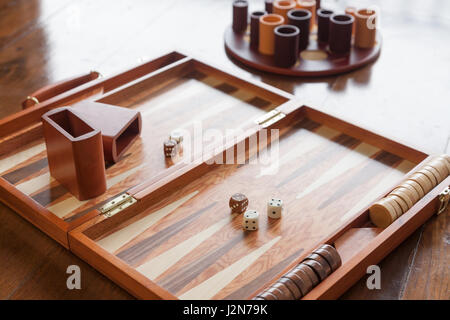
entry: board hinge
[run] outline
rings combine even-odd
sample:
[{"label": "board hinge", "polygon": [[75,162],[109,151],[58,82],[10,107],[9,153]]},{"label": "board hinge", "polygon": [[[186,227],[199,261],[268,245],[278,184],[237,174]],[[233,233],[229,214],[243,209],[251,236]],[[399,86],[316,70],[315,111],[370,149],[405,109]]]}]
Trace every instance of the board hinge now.
[{"label": "board hinge", "polygon": [[108,218],[113,216],[118,213],[136,203],[137,201],[135,198],[130,195],[126,193],[125,193],[118,196],[107,203],[100,208],[99,209],[99,210],[104,216]]},{"label": "board hinge", "polygon": [[286,115],[277,109],[275,109],[271,111],[256,119],[255,122],[259,125],[260,125],[264,128],[266,128],[275,123],[286,116]]},{"label": "board hinge", "polygon": [[450,201],[450,187],[447,187],[444,191],[440,193],[438,198],[440,202],[440,205],[437,214],[438,215],[444,212],[448,207],[448,205]]}]

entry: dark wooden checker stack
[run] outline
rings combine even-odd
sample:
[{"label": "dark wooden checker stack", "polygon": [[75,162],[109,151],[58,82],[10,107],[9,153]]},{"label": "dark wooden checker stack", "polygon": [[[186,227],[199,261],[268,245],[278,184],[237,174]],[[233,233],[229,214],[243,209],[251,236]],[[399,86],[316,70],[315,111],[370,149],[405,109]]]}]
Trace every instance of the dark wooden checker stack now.
[{"label": "dark wooden checker stack", "polygon": [[316,249],[299,264],[293,269],[283,275],[280,279],[267,289],[256,296],[253,300],[298,300],[305,296],[316,286],[341,266],[342,261],[336,249],[330,245],[324,244]]},{"label": "dark wooden checker stack", "polygon": [[[304,284],[305,299],[337,298],[365,273],[367,266],[378,262],[437,211],[441,205],[440,196],[450,183],[450,177],[445,178],[387,228],[377,228],[370,222],[368,207],[387,194],[428,158],[427,154],[301,104],[293,96],[264,84],[243,80],[197,60],[178,53],[172,53],[109,78],[93,80],[0,121],[0,199],[42,230],[138,298],[155,299],[250,299],[256,296],[302,264],[304,273],[309,271],[311,283]],[[116,164],[106,169],[109,187],[105,195],[86,202],[77,202],[48,175],[45,151],[42,147],[41,114],[63,105],[75,105],[80,99],[131,108],[142,113],[142,135]],[[226,145],[205,145],[208,158],[187,163],[167,161],[163,151],[163,143],[174,128],[188,124],[195,118],[203,119],[204,128],[242,128],[246,134]],[[268,175],[266,166],[210,164],[208,160],[224,157],[242,141],[247,147],[250,140],[263,134],[263,129],[279,129],[280,169],[277,175]],[[249,208],[264,212],[269,197],[280,195],[288,212],[275,222],[263,219],[257,232],[247,233],[242,230],[240,214],[230,212],[229,199],[237,191],[248,196]],[[330,262],[330,258],[315,248],[324,244],[334,245],[343,263],[330,274],[311,269],[324,262],[312,252]],[[118,197],[127,200],[123,208],[110,207],[110,200]],[[259,152],[269,152],[267,148],[246,149],[246,161]],[[289,295],[285,288],[293,283],[284,281],[273,290]]]}]

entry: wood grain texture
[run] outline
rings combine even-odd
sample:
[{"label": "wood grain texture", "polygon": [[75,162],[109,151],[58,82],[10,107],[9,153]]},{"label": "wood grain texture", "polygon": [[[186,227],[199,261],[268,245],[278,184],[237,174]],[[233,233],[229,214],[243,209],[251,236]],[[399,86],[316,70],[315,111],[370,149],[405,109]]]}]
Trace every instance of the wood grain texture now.
[{"label": "wood grain texture", "polygon": [[[191,69],[190,64],[180,61],[177,67],[170,69],[166,72],[159,72],[155,77],[161,76],[162,83],[158,86],[152,86],[149,82],[153,83],[155,78],[151,77],[138,80],[122,89],[113,91],[99,101],[134,109],[141,112],[144,129],[140,137],[117,163],[107,168],[107,192],[91,200],[80,201],[67,192],[63,193],[60,185],[49,174],[45,150],[34,157],[34,153],[40,150],[39,144],[2,160],[0,164],[5,170],[3,178],[16,186],[17,189],[32,198],[58,217],[71,222],[98,206],[106,200],[163,172],[177,162],[183,162],[182,158],[172,161],[167,161],[161,151],[162,143],[173,129],[182,129],[192,136],[192,142],[186,138],[185,144],[194,142],[195,128],[199,126],[206,130],[212,128],[224,131],[228,128],[239,128],[243,119],[252,119],[277,106],[277,103],[257,96],[252,91],[223,81],[217,72],[212,76]],[[284,99],[272,94],[279,102]],[[204,67],[205,72],[213,70]],[[189,154],[186,148],[184,153]],[[211,108],[212,103],[215,107]]]},{"label": "wood grain texture", "polygon": [[[278,265],[286,265],[298,258],[291,253],[317,245],[317,241],[339,227],[341,220],[335,218],[345,214],[371,186],[381,184],[378,178],[387,175],[402,163],[402,159],[356,139],[320,125],[308,119],[298,119],[281,125],[281,139],[278,146],[281,157],[281,164],[276,173],[261,175],[261,171],[274,166],[274,162],[254,163],[249,160],[242,164],[224,165],[210,168],[206,174],[196,177],[180,190],[167,193],[163,204],[151,205],[132,225],[118,226],[105,239],[118,244],[108,250],[117,257],[142,273],[169,292],[182,299],[219,299],[231,296],[239,299],[248,298],[255,286],[246,284],[258,280],[260,285],[274,276],[271,272]],[[251,233],[243,233],[239,214],[231,216],[226,199],[235,191],[243,192],[250,200],[249,208],[256,209],[264,216],[268,196],[282,197],[286,209],[283,219],[275,221],[265,218],[260,221],[260,231]],[[140,229],[138,234],[130,227],[162,211],[169,213],[152,225]],[[172,258],[169,264],[167,260],[201,233],[206,235],[195,241],[188,254],[180,253],[182,257]],[[308,192],[308,197],[298,197],[298,189],[308,189],[313,181],[323,181],[313,188],[318,192]],[[198,192],[195,197],[188,198],[186,202],[176,205],[180,198]],[[260,157],[270,156],[271,149],[259,150]],[[297,148],[298,140],[310,148]],[[359,245],[361,249],[370,238]],[[359,183],[350,183],[356,179]],[[210,229],[217,230],[213,234]],[[289,255],[291,261],[286,260]]]},{"label": "wood grain texture", "polygon": [[[231,18],[227,15],[217,15],[210,12],[228,12],[230,1],[215,1],[213,5],[207,0],[129,3],[92,2],[84,1],[22,0],[1,2],[0,19],[0,75],[1,117],[20,110],[20,103],[26,94],[42,86],[81,72],[96,69],[107,75],[146,59],[177,48],[181,50],[188,48],[212,58],[218,63],[245,77],[263,81],[299,96],[304,103],[356,122],[363,126],[432,153],[450,152],[448,114],[447,104],[441,102],[450,99],[448,90],[444,84],[448,82],[448,58],[450,47],[443,41],[450,30],[447,1],[437,1],[421,6],[421,10],[408,10],[408,20],[403,19],[405,8],[410,8],[410,1],[370,1],[381,7],[383,20],[384,52],[375,64],[344,75],[311,80],[278,77],[252,71],[241,65],[232,63],[224,53],[222,33]],[[419,236],[408,239],[414,244],[404,243],[383,261],[392,265],[396,272],[387,272],[382,281],[401,285],[383,286],[384,297],[395,299],[408,289],[415,290],[404,274],[415,266],[415,259],[407,260],[401,250],[410,246],[412,254],[418,255],[422,250],[429,251],[432,247],[416,246]],[[11,246],[24,250],[32,244],[48,238],[0,204],[0,218],[11,217],[15,227],[4,233],[9,238],[2,253],[10,251]],[[0,273],[5,280],[17,281],[12,287],[29,281],[30,270],[41,263],[26,253],[21,261],[11,260],[11,264],[1,264]],[[52,285],[39,285],[40,279],[35,279],[36,286],[29,287],[20,297],[55,297]],[[437,219],[433,218],[428,227],[418,231],[420,237],[432,236],[448,249],[445,229],[433,227]],[[70,291],[63,297],[99,298],[116,296],[108,289],[89,294],[83,287],[81,293]],[[89,286],[103,288],[102,282],[110,282],[93,270]],[[444,260],[437,253],[431,257],[430,270],[442,270]],[[207,28],[202,23],[192,24],[192,14],[203,14]],[[186,28],[172,27],[166,22],[174,17]],[[48,277],[57,277],[66,270],[56,270]],[[46,256],[46,252],[32,251],[40,259]],[[251,0],[250,6],[260,6],[260,0]],[[17,232],[19,224],[29,226],[22,232]],[[59,256],[69,255],[73,259],[77,259],[71,254],[60,250]],[[0,292],[9,291],[2,282]],[[367,299],[377,299],[378,295],[366,295]],[[413,82],[411,64],[416,67]],[[128,296],[111,283],[110,287]],[[118,17],[125,22],[120,24],[115,23]],[[359,294],[346,296],[347,298],[357,298]],[[164,28],[164,34],[153,31]],[[73,42],[67,42],[68,32]],[[401,121],[407,114],[409,121]],[[430,46],[423,46],[425,40]],[[100,24],[106,28],[96,28]],[[411,41],[412,37],[420,41]],[[433,70],[433,77],[428,75]]]}]

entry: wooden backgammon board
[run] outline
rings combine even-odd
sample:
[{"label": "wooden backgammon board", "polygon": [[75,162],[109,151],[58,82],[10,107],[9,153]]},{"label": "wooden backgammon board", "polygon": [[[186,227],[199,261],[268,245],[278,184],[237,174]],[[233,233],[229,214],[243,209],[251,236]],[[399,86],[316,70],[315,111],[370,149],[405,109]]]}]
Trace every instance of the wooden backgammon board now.
[{"label": "wooden backgammon board", "polygon": [[[385,228],[375,226],[370,220],[369,207],[387,195],[408,176],[427,164],[432,157],[425,153],[304,105],[289,94],[264,84],[241,79],[188,56],[174,52],[108,78],[95,79],[46,100],[0,121],[0,200],[44,232],[138,298],[147,299],[336,299],[364,275],[368,266],[377,263],[434,214],[445,209],[450,178],[441,174],[426,193]],[[77,111],[77,104],[88,102],[95,108],[97,102],[141,112],[142,133],[116,162],[106,166],[106,193],[89,200],[78,200],[50,175],[41,119],[43,114],[58,107],[70,105]],[[200,121],[204,129],[213,128],[221,132],[240,128],[243,134],[223,145],[204,140],[202,157],[196,152],[189,161],[167,160],[161,147],[169,132],[181,127],[195,135],[195,121]],[[238,191],[248,197],[248,207],[261,213],[258,231],[245,231],[242,227],[242,214],[230,212],[229,197]],[[282,219],[271,219],[264,215],[269,198],[281,198],[285,204]],[[209,161],[222,159],[240,146],[245,146],[244,163],[224,164]],[[275,148],[280,152],[276,162],[251,162],[258,155],[270,154]],[[264,130],[269,130],[269,144],[250,148],[250,141],[262,137]],[[298,270],[309,271],[316,280],[306,287]],[[301,291],[292,284],[299,280]]]}]

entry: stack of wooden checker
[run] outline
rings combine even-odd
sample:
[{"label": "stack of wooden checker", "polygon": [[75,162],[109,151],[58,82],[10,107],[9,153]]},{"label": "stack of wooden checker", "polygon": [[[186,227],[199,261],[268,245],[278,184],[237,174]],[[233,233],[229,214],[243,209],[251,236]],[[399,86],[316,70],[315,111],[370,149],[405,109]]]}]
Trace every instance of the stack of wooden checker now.
[{"label": "stack of wooden checker", "polygon": [[450,156],[446,155],[433,158],[419,170],[415,172],[386,196],[378,201],[370,207],[370,220],[378,227],[384,228],[388,226],[400,216],[407,211],[426,194],[444,180],[450,173]]},{"label": "stack of wooden checker", "polygon": [[296,300],[301,298],[309,292],[318,284],[327,277],[334,271],[341,266],[342,262],[340,257],[336,249],[328,244],[324,244],[317,249],[293,269],[280,278],[277,282],[254,298],[254,300]]}]

